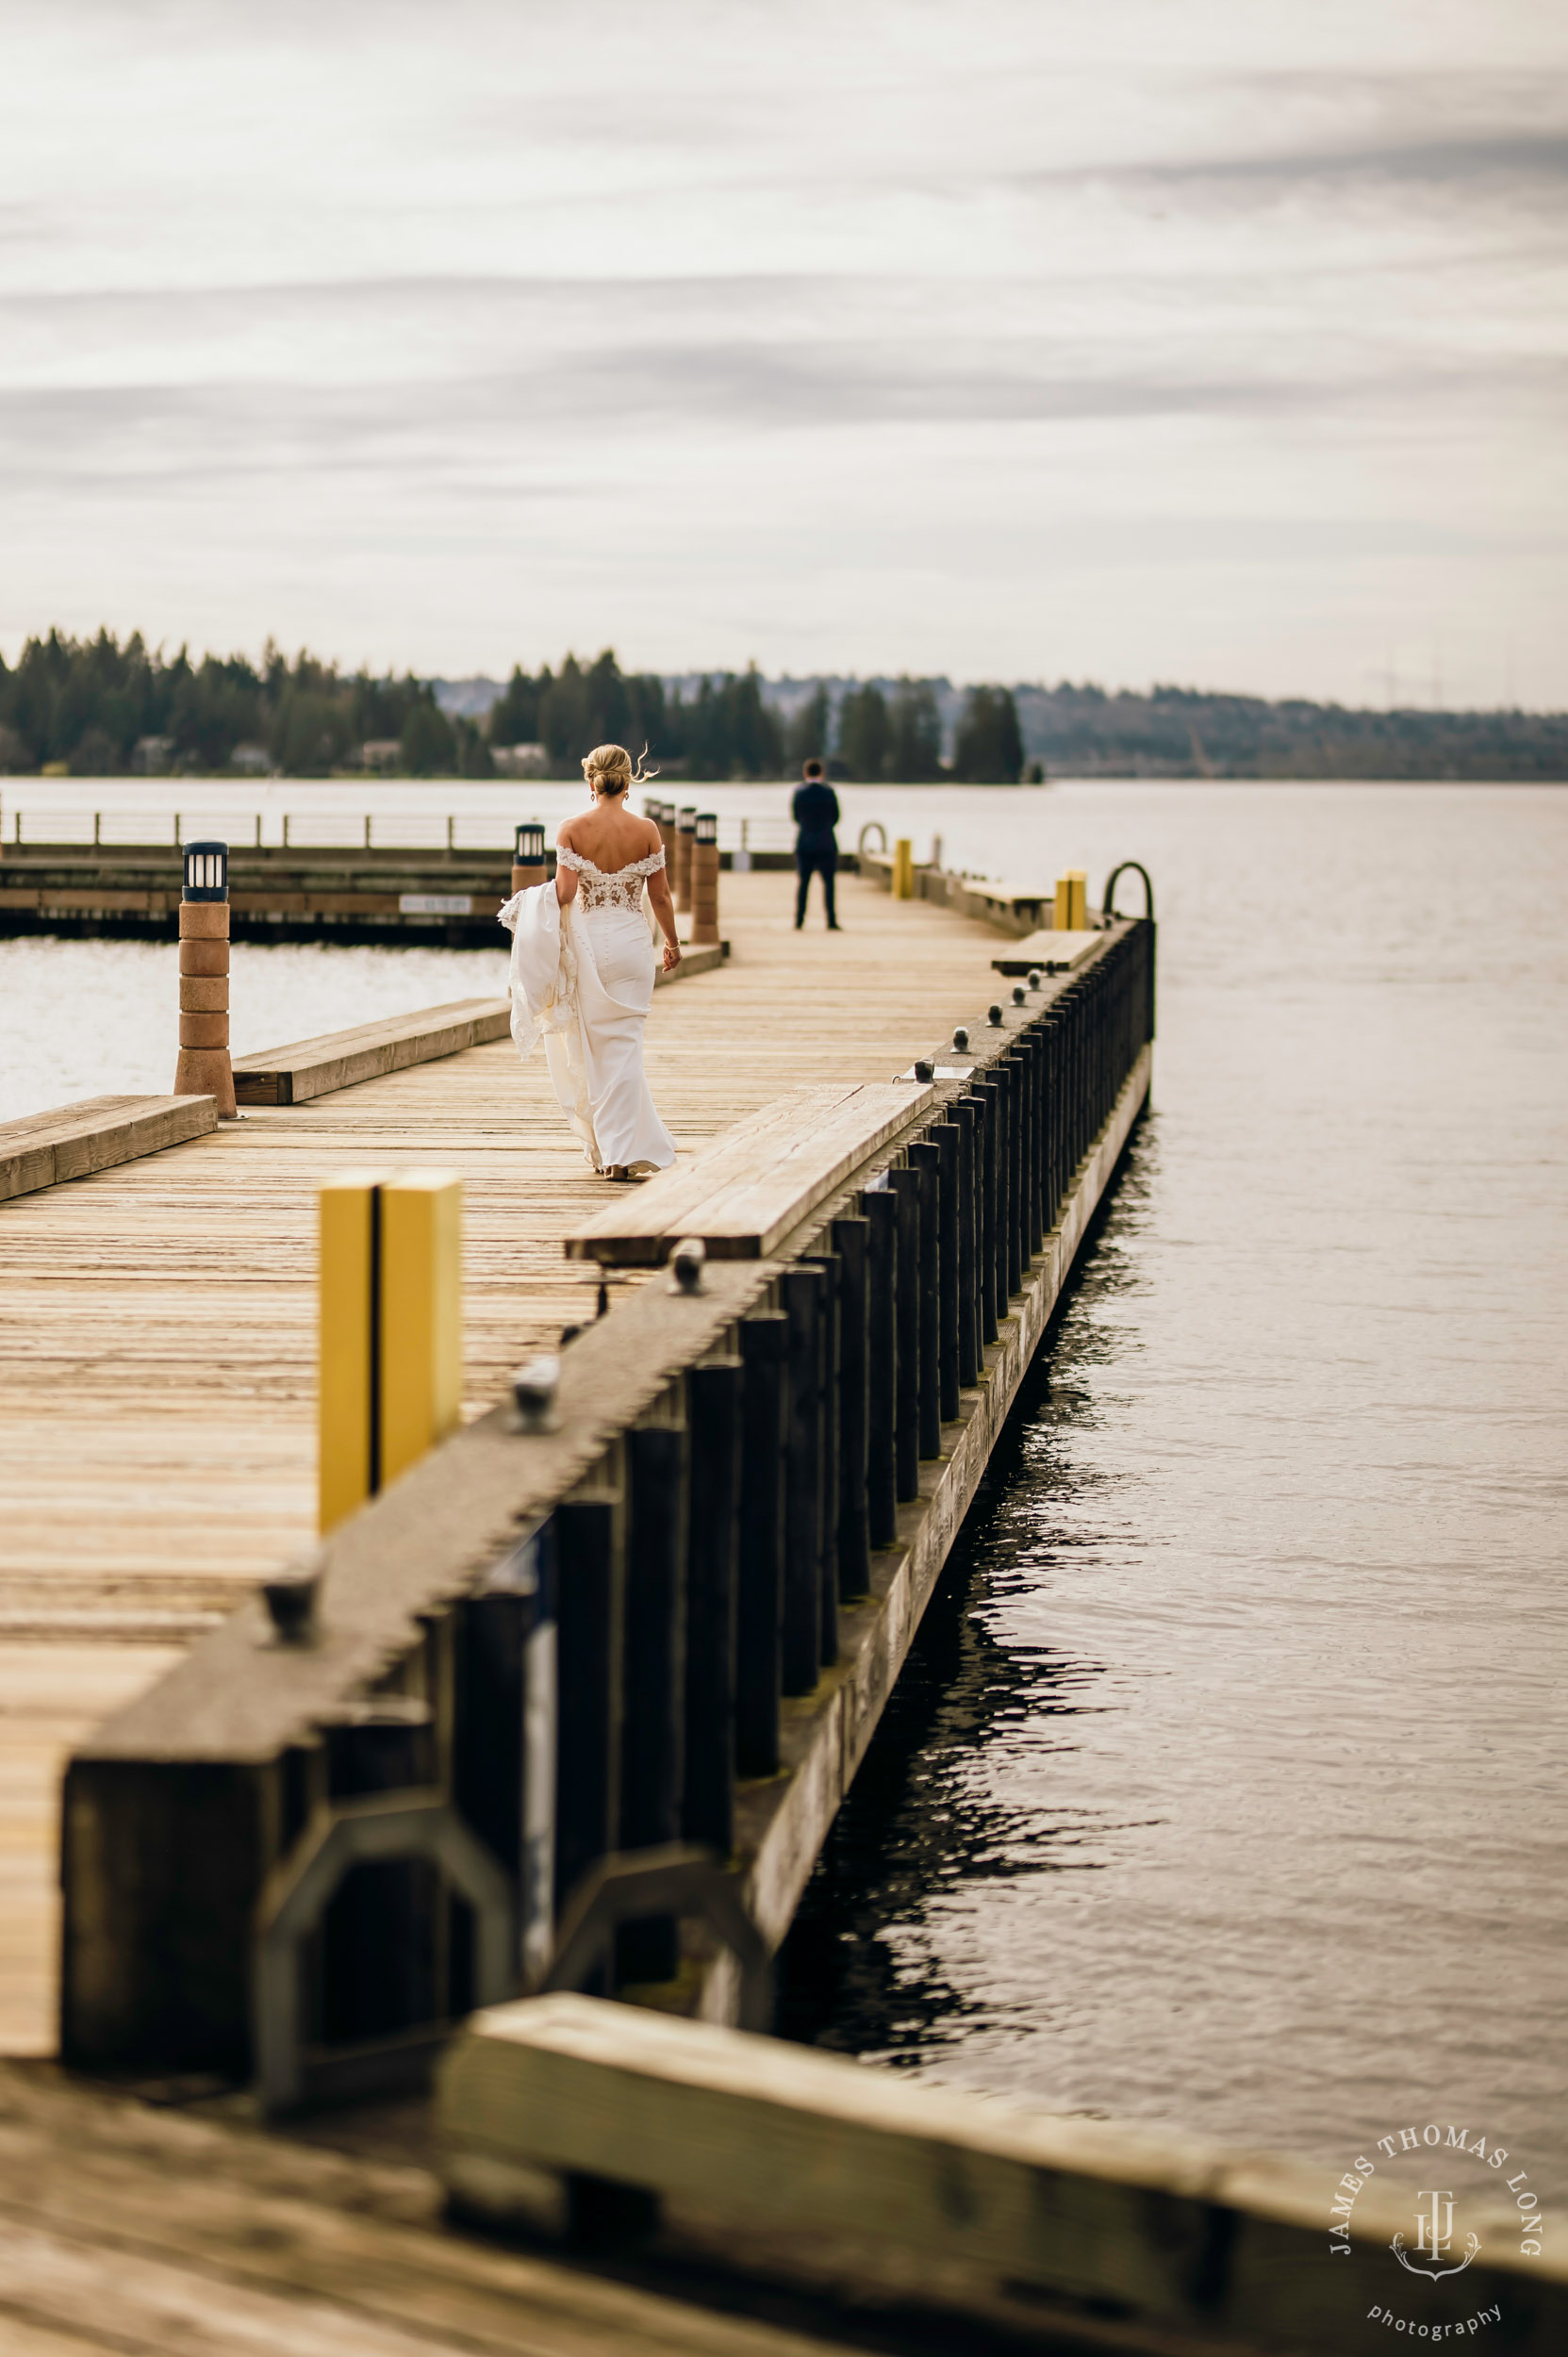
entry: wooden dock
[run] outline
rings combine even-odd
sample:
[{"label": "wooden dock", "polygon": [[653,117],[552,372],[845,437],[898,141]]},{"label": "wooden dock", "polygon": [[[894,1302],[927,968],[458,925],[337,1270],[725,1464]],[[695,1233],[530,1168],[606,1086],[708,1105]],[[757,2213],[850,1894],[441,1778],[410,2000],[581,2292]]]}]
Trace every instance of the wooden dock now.
[{"label": "wooden dock", "polygon": [[[0,2052],[47,2054],[55,2043],[58,1773],[63,1756],[101,1717],[150,1685],[190,1641],[314,1536],[316,1186],[348,1165],[415,1162],[456,1171],[465,1183],[466,1409],[489,1406],[520,1359],[594,1313],[598,1269],[564,1258],[562,1238],[602,1208],[607,1189],[586,1169],[555,1107],[541,1060],[523,1069],[504,1038],[288,1107],[247,1107],[245,1118],[157,1154],[0,1206]],[[658,995],[647,1044],[651,1085],[684,1153],[814,1078],[888,1081],[960,1010],[993,996],[994,931],[924,902],[895,903],[868,884],[843,880],[844,932],[793,931],[790,881],[768,874],[726,878],[723,926],[734,948],[728,965]],[[611,1276],[616,1290],[643,1281],[630,1269]],[[171,949],[171,1070],[173,1063],[173,953]]]},{"label": "wooden dock", "polygon": [[[792,933],[787,887],[764,875],[726,893],[734,958],[659,995],[649,1070],[684,1159],[644,1188],[609,1190],[584,1170],[538,1069],[520,1072],[495,1004],[462,1005],[248,1060],[246,1117],[214,1129],[193,1098],[100,1102],[15,1138],[0,1224],[0,2347],[34,2357],[274,2349],[347,2357],[512,2349],[788,2357],[810,2347],[1197,2357],[1381,2348],[1401,2193],[1382,2181],[1362,2198],[1353,2270],[1325,2254],[1331,2173],[1101,2122],[1055,2119],[709,2025],[769,2026],[768,1968],[1150,1087],[1153,922],[1106,921],[1050,973],[999,985],[996,931],[942,901],[847,889],[845,936]],[[329,1530],[304,1587],[250,1593],[314,1535],[317,1194],[323,1178],[412,1163],[464,1182],[467,1316],[463,1420]],[[1493,2301],[1509,2345],[1541,2357],[1563,2346],[1568,2280],[1556,2241],[1488,2211],[1485,2259],[1456,2297]],[[418,1372],[388,1308],[417,1287],[392,1219],[457,1191],[361,1179],[370,1364]],[[383,1412],[373,1387],[344,1428],[374,1466]],[[506,1394],[507,1372],[567,1327],[571,1342]]]},{"label": "wooden dock", "polygon": [[[213,1129],[182,1099],[80,1108],[20,1140],[0,1224],[0,2342],[40,2357],[182,2347],[418,2357],[419,2350],[685,2349],[767,2357],[811,2347],[1216,2352],[1272,2337],[1283,2311],[1250,2255],[1316,2246],[1315,2191],[1181,2146],[994,2115],[754,2038],[725,2048],[703,2020],[642,2031],[672,2014],[768,2026],[767,1970],[1150,1086],[1153,925],[1108,921],[1053,976],[997,981],[997,921],[848,885],[844,936],[793,933],[788,885],[766,874],[731,881],[724,914],[734,954],[656,1001],[648,1066],[683,1160],[645,1188],[608,1190],[581,1164],[539,1068],[520,1070],[495,1003],[474,1002],[246,1060],[239,1121]],[[325,1178],[409,1165],[462,1179],[466,1306],[463,1421],[317,1549],[305,1623],[252,1594],[314,1539],[318,1188]],[[506,1376],[567,1328],[570,1344],[509,1404]],[[587,1986],[602,1970],[635,2005],[512,1993]],[[1302,2346],[1346,2348],[1336,2315]],[[446,2054],[441,2106],[419,2093]]]}]

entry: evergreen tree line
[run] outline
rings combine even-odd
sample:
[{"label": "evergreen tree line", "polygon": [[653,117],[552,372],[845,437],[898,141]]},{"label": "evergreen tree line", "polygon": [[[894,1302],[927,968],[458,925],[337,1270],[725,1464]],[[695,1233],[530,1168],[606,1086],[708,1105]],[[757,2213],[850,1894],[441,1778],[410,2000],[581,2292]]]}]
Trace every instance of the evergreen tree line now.
[{"label": "evergreen tree line", "polygon": [[667,692],[658,676],[622,674],[611,651],[586,668],[569,654],[557,676],[547,667],[536,677],[516,668],[487,721],[491,746],[539,743],[553,767],[569,770],[592,745],[607,741],[650,748],[652,757],[698,781],[792,776],[806,759],[822,759],[838,774],[857,781],[920,782],[949,776],[968,782],[1016,783],[1024,770],[1024,750],[1014,697],[1006,687],[971,689],[949,769],[941,762],[942,722],[934,689],[928,684],[902,680],[889,700],[874,684],[854,687],[841,698],[835,717],[827,689],[820,685],[786,723],[765,701],[757,670],[701,679],[692,697]]},{"label": "evergreen tree line", "polygon": [[822,758],[835,776],[866,781],[1011,783],[1046,767],[1073,775],[1568,780],[1568,715],[1527,712],[1373,711],[1158,686],[1146,696],[1081,685],[970,688],[957,717],[951,766],[942,766],[942,684],[903,679],[890,689],[853,684],[834,700],[821,684],[786,716],[769,705],[756,669],[704,677],[684,693],[652,675],[622,673],[612,651],[530,674],[518,668],[483,723],[442,712],[432,681],[345,671],[303,651],[291,660],[271,642],[260,657],[163,655],[134,635],[123,643],[107,631],[79,641],[56,632],[28,640],[14,667],[0,659],[0,771],[118,775],[141,766],[200,775],[236,767],[322,777],[372,754],[373,766],[410,775],[493,776],[493,748],[539,743],[553,775],[574,776],[582,754],[606,739],[649,751],[652,764],[694,782],[796,776],[803,760]]},{"label": "evergreen tree line", "polygon": [[33,772],[53,766],[81,775],[117,775],[140,765],[202,774],[233,766],[237,753],[256,749],[255,766],[301,776],[325,775],[350,762],[367,741],[396,747],[395,765],[413,774],[493,775],[488,749],[474,724],[441,714],[431,686],[410,676],[375,679],[363,672],[348,675],[303,651],[292,663],[270,641],[257,667],[244,656],[206,657],[193,665],[185,648],[167,661],[136,633],[123,645],[103,630],[94,639],[74,640],[56,632],[27,641],[14,668],[0,659],[0,771]]},{"label": "evergreen tree line", "polygon": [[118,775],[139,767],[204,774],[237,766],[322,777],[359,761],[370,745],[373,766],[414,775],[493,776],[492,747],[541,744],[553,772],[569,776],[591,747],[608,740],[649,750],[652,763],[698,782],[794,775],[804,759],[822,758],[836,774],[859,780],[1017,782],[1025,759],[1014,698],[1005,687],[971,690],[949,771],[941,766],[941,717],[933,686],[905,680],[889,698],[871,684],[850,690],[834,712],[822,686],[786,722],[765,702],[757,670],[701,678],[693,693],[668,692],[657,675],[622,673],[611,650],[586,665],[569,653],[558,672],[515,670],[483,725],[441,712],[432,684],[417,678],[348,673],[303,651],[291,661],[270,641],[257,667],[243,655],[164,658],[136,633],[122,645],[107,630],[79,641],[56,632],[27,641],[14,668],[0,660],[0,773],[61,769],[83,776]]}]

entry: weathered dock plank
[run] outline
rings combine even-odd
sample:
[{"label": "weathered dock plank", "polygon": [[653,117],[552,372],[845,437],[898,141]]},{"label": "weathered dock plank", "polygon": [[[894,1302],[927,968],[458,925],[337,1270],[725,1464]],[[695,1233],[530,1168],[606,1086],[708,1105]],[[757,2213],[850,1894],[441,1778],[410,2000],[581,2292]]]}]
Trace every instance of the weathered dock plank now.
[{"label": "weathered dock plank", "polygon": [[93,1175],[203,1135],[218,1127],[217,1100],[209,1096],[100,1096],[0,1126],[0,1201]]}]

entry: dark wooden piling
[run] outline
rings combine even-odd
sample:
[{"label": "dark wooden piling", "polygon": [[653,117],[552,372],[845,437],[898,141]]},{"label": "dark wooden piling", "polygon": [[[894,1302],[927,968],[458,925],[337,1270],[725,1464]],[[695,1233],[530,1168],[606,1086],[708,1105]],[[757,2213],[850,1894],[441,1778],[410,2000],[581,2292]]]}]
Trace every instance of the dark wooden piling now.
[{"label": "dark wooden piling", "polygon": [[811,1692],[820,1672],[821,1608],[821,1343],[823,1276],[816,1267],[799,1266],[785,1271],[779,1280],[782,1302],[788,1323],[788,1442],[785,1469],[785,1541],[782,1651],[782,1688],[789,1696]]},{"label": "dark wooden piling", "polygon": [[727,1859],[734,1845],[737,1591],[744,1361],[737,1356],[708,1359],[691,1369],[686,1379],[691,1489],[687,1562],[685,1771],[680,1829],[687,1840],[703,1843]]},{"label": "dark wooden piling", "polygon": [[1012,1228],[1010,1112],[1010,1075],[1004,1063],[996,1064],[977,1087],[985,1103],[990,1165],[986,1176],[992,1206],[987,1294],[990,1326],[987,1341],[995,1340],[1009,1308],[1009,1234]]},{"label": "dark wooden piling", "polygon": [[941,1454],[941,1392],[940,1360],[941,1325],[940,1265],[941,1159],[938,1148],[925,1137],[907,1149],[918,1181],[919,1234],[919,1452],[921,1459],[934,1459]]},{"label": "dark wooden piling", "polygon": [[819,1657],[823,1666],[832,1666],[838,1659],[838,1614],[839,1582],[838,1534],[841,1505],[840,1373],[841,1367],[841,1265],[835,1253],[818,1252],[806,1263],[821,1270],[823,1280],[819,1353],[821,1480],[821,1516]]},{"label": "dark wooden piling", "polygon": [[739,1328],[744,1375],[742,1414],[742,1483],[737,1605],[736,1766],[743,1776],[770,1776],[778,1770],[784,1555],[784,1469],[789,1426],[788,1359],[789,1319],[783,1311],[756,1311]]},{"label": "dark wooden piling", "polygon": [[938,1254],[939,1327],[938,1361],[940,1414],[943,1424],[957,1419],[960,1409],[960,1235],[961,1128],[957,1119],[933,1123],[928,1133],[939,1156]]},{"label": "dark wooden piling", "polygon": [[995,1272],[998,1202],[998,1093],[991,1083],[982,1080],[971,1088],[968,1102],[975,1108],[978,1195],[977,1211],[977,1302],[980,1349],[998,1341]]},{"label": "dark wooden piling", "polygon": [[889,1170],[889,1185],[897,1204],[896,1349],[895,1369],[896,1497],[900,1503],[917,1497],[919,1489],[920,1244],[919,1178],[916,1169],[907,1166]]},{"label": "dark wooden piling", "polygon": [[950,1108],[957,1137],[957,1239],[958,1260],[957,1346],[958,1380],[961,1390],[976,1384],[982,1362],[977,1247],[981,1211],[981,1192],[978,1156],[980,1112],[973,1098],[960,1098]]},{"label": "dark wooden piling", "polygon": [[555,1868],[557,1909],[587,1870],[617,1846],[619,1833],[619,1752],[622,1719],[624,1580],[623,1502],[620,1484],[605,1480],[580,1489],[557,1508],[559,1693]]},{"label": "dark wooden piling", "polygon": [[897,1533],[897,1354],[898,1197],[890,1188],[863,1191],[859,1201],[867,1223],[868,1361],[867,1508],[869,1544],[874,1550],[892,1544]]},{"label": "dark wooden piling", "polygon": [[865,1596],[869,1587],[868,1492],[869,1479],[869,1222],[863,1216],[844,1216],[832,1222],[832,1240],[839,1263],[839,1450],[838,1592],[842,1599]]},{"label": "dark wooden piling", "polygon": [[1060,1082],[1060,1019],[1053,1007],[1043,1016],[1039,1030],[1042,1051],[1042,1207],[1044,1230],[1048,1233],[1055,1228],[1061,1201],[1060,1162],[1061,1087]]},{"label": "dark wooden piling", "polygon": [[[650,1848],[681,1838],[686,1675],[687,1434],[683,1417],[641,1425],[627,1434],[627,1572],[619,1845],[623,1850]],[[623,1926],[618,1944],[618,1976],[631,1982],[660,1982],[673,1977],[678,1964],[678,1928],[668,1916]]]},{"label": "dark wooden piling", "polygon": [[1020,1043],[1027,1056],[1029,1120],[1024,1188],[1028,1230],[1028,1253],[1032,1259],[1043,1246],[1045,1228],[1043,1217],[1043,1122],[1044,1118],[1043,1049],[1038,1033],[1032,1028],[1021,1036]]},{"label": "dark wooden piling", "polygon": [[1024,1243],[1028,1224],[1023,1202],[1023,1148],[1027,1124],[1027,1107],[1023,1063],[1015,1047],[1010,1051],[1002,1066],[1007,1088],[1008,1194],[1008,1216],[1006,1233],[1006,1281],[1010,1296],[1019,1289],[1028,1257]]}]

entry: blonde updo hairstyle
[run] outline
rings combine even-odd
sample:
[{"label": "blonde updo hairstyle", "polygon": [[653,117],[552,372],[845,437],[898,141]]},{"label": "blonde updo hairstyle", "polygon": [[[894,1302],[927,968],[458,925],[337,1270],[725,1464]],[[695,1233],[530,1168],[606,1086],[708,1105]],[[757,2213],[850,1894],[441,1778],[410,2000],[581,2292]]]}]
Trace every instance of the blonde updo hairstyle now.
[{"label": "blonde updo hairstyle", "polygon": [[590,789],[614,798],[623,795],[635,784],[643,784],[658,775],[657,769],[645,769],[647,745],[635,768],[629,751],[618,744],[603,744],[595,749],[581,761],[584,777]]}]

